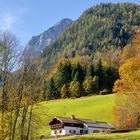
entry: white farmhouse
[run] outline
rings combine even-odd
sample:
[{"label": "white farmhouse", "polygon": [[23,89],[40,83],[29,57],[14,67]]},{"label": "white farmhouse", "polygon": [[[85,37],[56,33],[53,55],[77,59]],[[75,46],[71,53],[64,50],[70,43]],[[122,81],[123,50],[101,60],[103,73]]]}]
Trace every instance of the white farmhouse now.
[{"label": "white farmhouse", "polygon": [[113,130],[115,129],[114,126],[109,123],[103,122],[99,122],[86,119],[82,119],[76,118],[73,116],[69,117],[71,118],[61,117],[57,117],[57,116],[52,119],[49,124],[51,128],[51,136],[60,136],[71,135],[86,134],[100,132],[108,131],[109,130]]}]

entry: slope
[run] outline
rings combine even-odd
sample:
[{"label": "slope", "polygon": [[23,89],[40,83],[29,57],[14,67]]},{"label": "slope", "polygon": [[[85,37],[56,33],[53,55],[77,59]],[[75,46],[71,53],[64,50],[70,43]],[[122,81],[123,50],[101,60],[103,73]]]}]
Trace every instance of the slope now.
[{"label": "slope", "polygon": [[140,130],[136,131],[127,133],[123,133],[111,134],[107,135],[109,134],[94,134],[79,136],[74,136],[62,138],[58,139],[61,140],[139,140],[140,138]]},{"label": "slope", "polygon": [[127,44],[128,44],[131,39],[133,32],[135,28],[136,27],[140,25],[140,6],[138,5],[125,3],[121,4],[115,4],[109,3],[111,4],[101,4],[93,7],[84,12],[79,19],[72,23],[59,37],[55,42],[45,48],[45,50],[42,55],[45,61],[45,65],[48,66],[48,64],[52,65],[53,64],[63,56],[67,57],[74,56],[80,56],[87,55],[93,58],[95,53],[97,50],[99,51],[103,49],[116,48],[122,48]]},{"label": "slope", "polygon": [[40,124],[40,129],[38,130],[38,134],[41,135],[49,135],[50,133],[50,129],[48,125],[48,122],[55,116],[63,116],[70,117],[72,114],[76,116],[77,117],[82,118],[93,119],[91,120],[101,121],[112,122],[112,111],[114,103],[114,95],[112,94],[110,95],[102,96],[98,96],[84,97],[76,99],[65,99],[55,100],[43,102],[35,109],[36,115],[39,115],[40,117],[39,126]]}]

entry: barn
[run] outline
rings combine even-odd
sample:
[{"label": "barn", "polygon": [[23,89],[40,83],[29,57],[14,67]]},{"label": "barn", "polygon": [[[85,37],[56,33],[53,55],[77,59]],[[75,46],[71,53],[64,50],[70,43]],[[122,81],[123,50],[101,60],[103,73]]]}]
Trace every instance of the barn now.
[{"label": "barn", "polygon": [[110,130],[115,130],[114,126],[111,124],[106,122],[102,122],[94,121],[87,119],[81,119],[77,118],[74,116],[68,117],[70,118],[66,117],[59,117],[57,116],[53,118],[49,123],[49,124],[51,128],[51,136],[57,136],[74,135],[86,134],[93,133],[102,132]]}]

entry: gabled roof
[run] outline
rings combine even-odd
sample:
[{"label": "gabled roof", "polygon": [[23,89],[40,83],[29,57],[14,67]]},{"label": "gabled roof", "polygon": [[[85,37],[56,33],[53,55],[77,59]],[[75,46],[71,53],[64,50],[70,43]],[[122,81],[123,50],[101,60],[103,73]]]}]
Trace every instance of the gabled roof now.
[{"label": "gabled roof", "polygon": [[91,127],[105,128],[113,129],[114,127],[112,124],[105,122],[94,121],[85,119],[80,119],[86,126]]},{"label": "gabled roof", "polygon": [[86,123],[87,126],[90,127],[103,128],[114,129],[114,126],[109,123],[101,122],[95,122],[93,123]]},{"label": "gabled roof", "polygon": [[[114,129],[114,126],[111,124],[106,122],[102,122],[94,121],[87,119],[81,119],[73,117],[59,117],[57,116],[53,118],[53,120],[56,119],[62,123],[64,123],[65,125],[65,123],[80,124],[85,126],[88,127],[103,128],[110,129]],[[51,122],[48,124],[51,124],[52,120]]]},{"label": "gabled roof", "polygon": [[54,117],[54,118],[59,120],[60,122],[65,123],[71,123],[78,124],[82,124],[81,121],[77,120],[78,119],[73,119],[69,117],[70,118],[66,117],[59,117],[58,116]]}]

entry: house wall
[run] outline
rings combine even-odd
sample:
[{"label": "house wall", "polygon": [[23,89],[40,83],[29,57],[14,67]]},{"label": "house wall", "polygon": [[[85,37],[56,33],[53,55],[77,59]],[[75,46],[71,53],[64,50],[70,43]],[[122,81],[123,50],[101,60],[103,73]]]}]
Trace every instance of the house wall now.
[{"label": "house wall", "polygon": [[[63,128],[59,129],[55,129],[51,131],[51,136],[61,136],[68,135],[81,134],[80,131],[81,130],[85,131],[88,130],[87,132],[88,134],[92,133],[101,132],[106,129],[100,128],[94,128],[90,127],[86,128],[74,127],[70,127],[66,126]],[[75,133],[70,132],[70,131],[74,131],[75,129]]]},{"label": "house wall", "polygon": [[[55,129],[51,131],[51,136],[63,136],[63,135],[73,135],[73,134],[80,134],[80,130],[83,130],[83,128],[80,128],[80,127],[68,127],[68,126],[65,126],[64,128],[61,128],[61,129]],[[75,133],[73,133],[75,131]],[[72,131],[70,132],[70,131]],[[73,131],[73,132],[72,132]]]},{"label": "house wall", "polygon": [[73,133],[69,131],[74,131],[75,129],[75,135],[76,134],[80,134],[80,130],[83,130],[83,128],[77,127],[64,127],[65,129],[65,133],[66,135],[70,135],[74,134],[74,133]]},{"label": "house wall", "polygon": [[92,133],[101,132],[106,129],[100,128],[95,128],[89,127],[88,129],[88,133]]},{"label": "house wall", "polygon": [[[65,135],[65,129],[61,128],[63,129],[55,129],[51,130],[51,136],[57,136],[58,135],[60,136],[63,135],[61,136]],[[60,133],[60,131],[61,131],[61,132]]]}]

